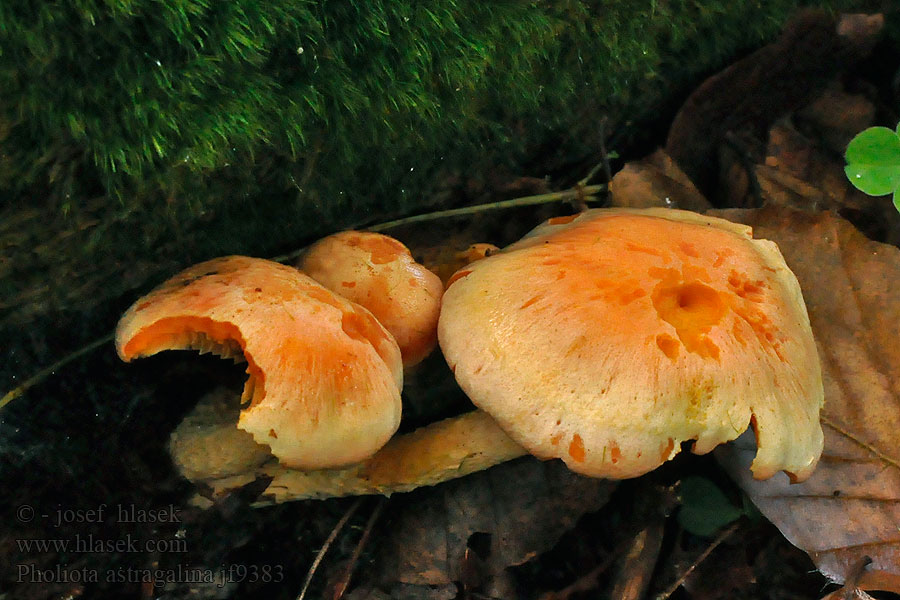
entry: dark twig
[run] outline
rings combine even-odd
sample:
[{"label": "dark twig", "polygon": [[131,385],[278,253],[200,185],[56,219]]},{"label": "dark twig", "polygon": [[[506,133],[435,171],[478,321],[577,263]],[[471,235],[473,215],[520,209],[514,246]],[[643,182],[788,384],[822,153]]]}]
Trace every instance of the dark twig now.
[{"label": "dark twig", "polygon": [[576,185],[576,190],[578,186],[586,186],[596,175],[600,170],[604,168],[604,162],[600,162],[595,165],[584,178],[580,179]]},{"label": "dark twig", "polygon": [[612,178],[612,173],[605,141],[606,137],[606,127],[608,119],[605,115],[601,120],[599,125],[600,133],[600,145],[601,159],[588,173],[588,174],[577,182],[574,187],[576,195],[572,201],[573,206],[577,213],[583,212],[588,209],[585,188],[595,177],[602,170],[605,176],[605,183],[608,185]]},{"label": "dark twig", "polygon": [[600,132],[600,145],[601,159],[588,173],[585,177],[578,181],[578,185],[585,186],[596,177],[597,173],[603,170],[605,177],[605,183],[610,183],[612,176],[611,167],[609,161],[609,157],[606,146],[606,128],[608,119],[605,115],[599,124]]},{"label": "dark twig", "polygon": [[720,533],[707,549],[695,560],[673,584],[662,593],[656,596],[656,600],[667,600],[686,580],[695,569],[726,539],[737,530],[741,521],[736,521]]},{"label": "dark twig", "polygon": [[609,155],[606,146],[607,129],[608,119],[606,115],[604,115],[601,120],[599,125],[600,129],[600,136],[599,141],[602,161],[605,177],[605,181],[608,185],[612,178],[612,173],[609,159]]},{"label": "dark twig", "polygon": [[617,557],[617,553],[613,552],[608,555],[604,560],[590,571],[579,577],[577,580],[561,590],[550,592],[541,597],[541,600],[567,600],[575,595],[594,590],[598,587],[599,577],[610,567]]},{"label": "dark twig", "polygon": [[872,563],[872,559],[868,556],[864,556],[853,565],[844,580],[844,585],[839,589],[826,596],[826,599],[835,600],[850,600],[855,597],[860,589],[860,581],[865,573],[868,566]]},{"label": "dark twig", "polygon": [[307,574],[303,587],[298,595],[297,600],[303,600],[309,587],[313,577],[328,550],[340,532],[349,520],[362,504],[364,497],[360,497],[352,504],[346,512],[336,524],[320,549],[315,558]]},{"label": "dark twig", "polygon": [[360,539],[351,556],[345,571],[340,580],[335,584],[333,596],[333,600],[340,600],[349,586],[352,576],[361,553],[367,543],[376,522],[384,508],[387,502],[387,498],[382,498],[370,516]]},{"label": "dark twig", "polygon": [[78,358],[85,355],[102,346],[112,342],[114,336],[110,334],[91,342],[79,349],[67,355],[55,363],[39,371],[15,388],[6,393],[0,400],[0,410],[12,401],[26,393],[30,388],[37,384]]}]

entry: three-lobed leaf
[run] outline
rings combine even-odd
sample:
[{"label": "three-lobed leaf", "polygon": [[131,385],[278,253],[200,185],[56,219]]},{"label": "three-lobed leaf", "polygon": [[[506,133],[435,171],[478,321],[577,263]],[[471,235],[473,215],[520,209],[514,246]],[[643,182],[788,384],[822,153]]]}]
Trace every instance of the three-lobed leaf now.
[{"label": "three-lobed leaf", "polygon": [[894,205],[900,210],[900,125],[897,131],[884,127],[872,127],[863,131],[853,138],[847,148],[845,155],[847,163],[845,173],[852,184],[864,193],[875,196],[893,194]]}]

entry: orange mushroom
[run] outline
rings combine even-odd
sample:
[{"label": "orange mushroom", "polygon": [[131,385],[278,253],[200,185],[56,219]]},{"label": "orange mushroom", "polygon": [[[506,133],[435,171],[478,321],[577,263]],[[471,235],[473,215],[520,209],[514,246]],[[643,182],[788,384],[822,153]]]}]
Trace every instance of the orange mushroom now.
[{"label": "orange mushroom", "polygon": [[299,267],[305,273],[330,290],[368,309],[395,338],[400,348],[405,368],[420,362],[433,350],[437,342],[436,330],[443,287],[439,277],[414,260],[408,248],[396,239],[377,233],[353,231],[345,231],[327,237],[319,241],[308,250]]},{"label": "orange mushroom", "polygon": [[450,240],[447,245],[437,248],[431,248],[423,259],[423,263],[440,278],[441,282],[446,286],[452,275],[468,264],[484,258],[500,250],[497,246],[487,243],[473,243],[461,250],[454,240]]},{"label": "orange mushroom", "polygon": [[541,458],[561,458],[575,472],[598,477],[634,477],[655,468],[676,454],[683,440],[695,440],[693,452],[704,453],[738,436],[752,423],[757,434],[758,454],[752,468],[755,478],[767,478],[782,469],[798,481],[811,475],[822,449],[823,436],[818,416],[823,402],[823,387],[818,357],[800,288],[773,242],[752,239],[752,229],[720,219],[672,209],[600,209],[544,224],[517,243],[458,272],[444,297],[439,329],[441,347],[463,390],[516,441]]},{"label": "orange mushroom", "polygon": [[194,349],[246,360],[248,376],[242,399],[247,405],[241,412],[237,427],[252,434],[257,443],[267,445],[282,464],[293,468],[314,469],[352,464],[370,456],[392,436],[400,423],[402,368],[399,349],[394,339],[366,309],[336,295],[293,268],[265,260],[232,255],[198,264],[180,273],[138,301],[123,315],[116,330],[116,347],[121,358],[126,361],[171,349]]}]

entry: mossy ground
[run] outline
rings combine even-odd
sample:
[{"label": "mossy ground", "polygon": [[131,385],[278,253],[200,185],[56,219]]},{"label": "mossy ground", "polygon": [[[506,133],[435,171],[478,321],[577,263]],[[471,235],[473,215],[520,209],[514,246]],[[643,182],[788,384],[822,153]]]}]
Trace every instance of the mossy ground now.
[{"label": "mossy ground", "polygon": [[[463,3],[451,0],[424,2],[153,2],[146,0],[30,4],[16,0],[0,5],[0,196],[4,198],[0,227],[4,257],[0,267],[0,327],[20,327],[35,320],[79,318],[102,305],[120,309],[124,300],[187,264],[226,253],[272,255],[334,230],[464,201],[467,194],[445,192],[480,186],[496,170],[542,178],[598,154],[599,119],[607,115],[614,140],[626,140],[635,125],[669,111],[696,79],[773,36],[797,5],[796,1],[658,1],[637,7],[633,2]],[[832,0],[818,3],[834,7],[858,3]]]}]

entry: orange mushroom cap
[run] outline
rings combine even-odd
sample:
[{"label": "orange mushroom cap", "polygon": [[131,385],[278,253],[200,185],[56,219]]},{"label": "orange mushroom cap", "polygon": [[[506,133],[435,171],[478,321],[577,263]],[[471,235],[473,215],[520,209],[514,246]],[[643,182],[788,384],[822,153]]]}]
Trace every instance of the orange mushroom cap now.
[{"label": "orange mushroom cap", "polygon": [[436,332],[443,286],[438,276],[414,260],[408,248],[396,239],[377,233],[353,231],[345,231],[324,238],[310,248],[300,266],[301,270],[330,290],[367,308],[395,338],[400,348],[405,368],[413,366],[425,358],[436,346],[437,338]]},{"label": "orange mushroom cap", "polygon": [[802,480],[812,472],[822,451],[823,436],[818,417],[823,401],[821,370],[800,287],[773,242],[753,239],[751,228],[719,219],[671,209],[601,209],[547,222],[517,243],[456,273],[445,294],[439,326],[440,345],[460,384],[476,405],[492,415],[510,436],[538,457],[563,459],[572,470],[592,476],[620,478],[642,475],[677,454],[682,440],[696,440],[692,451],[705,454],[721,443],[737,438],[753,421],[759,449],[752,467],[755,478],[767,478],[781,469]]},{"label": "orange mushroom cap", "polygon": [[294,268],[269,261],[233,255],[198,264],[175,276],[131,306],[118,323],[115,347],[124,361],[170,349],[197,349],[247,359],[249,376],[242,399],[250,404],[241,412],[238,427],[252,434],[255,440],[270,447],[273,454],[286,466],[305,469],[333,467],[357,462],[370,456],[390,438],[400,424],[402,371],[399,349],[393,338],[366,309],[337,296]]},{"label": "orange mushroom cap", "polygon": [[498,247],[492,244],[486,243],[476,243],[471,245],[464,251],[457,253],[457,257],[465,264],[469,264],[477,261],[499,251]]}]

